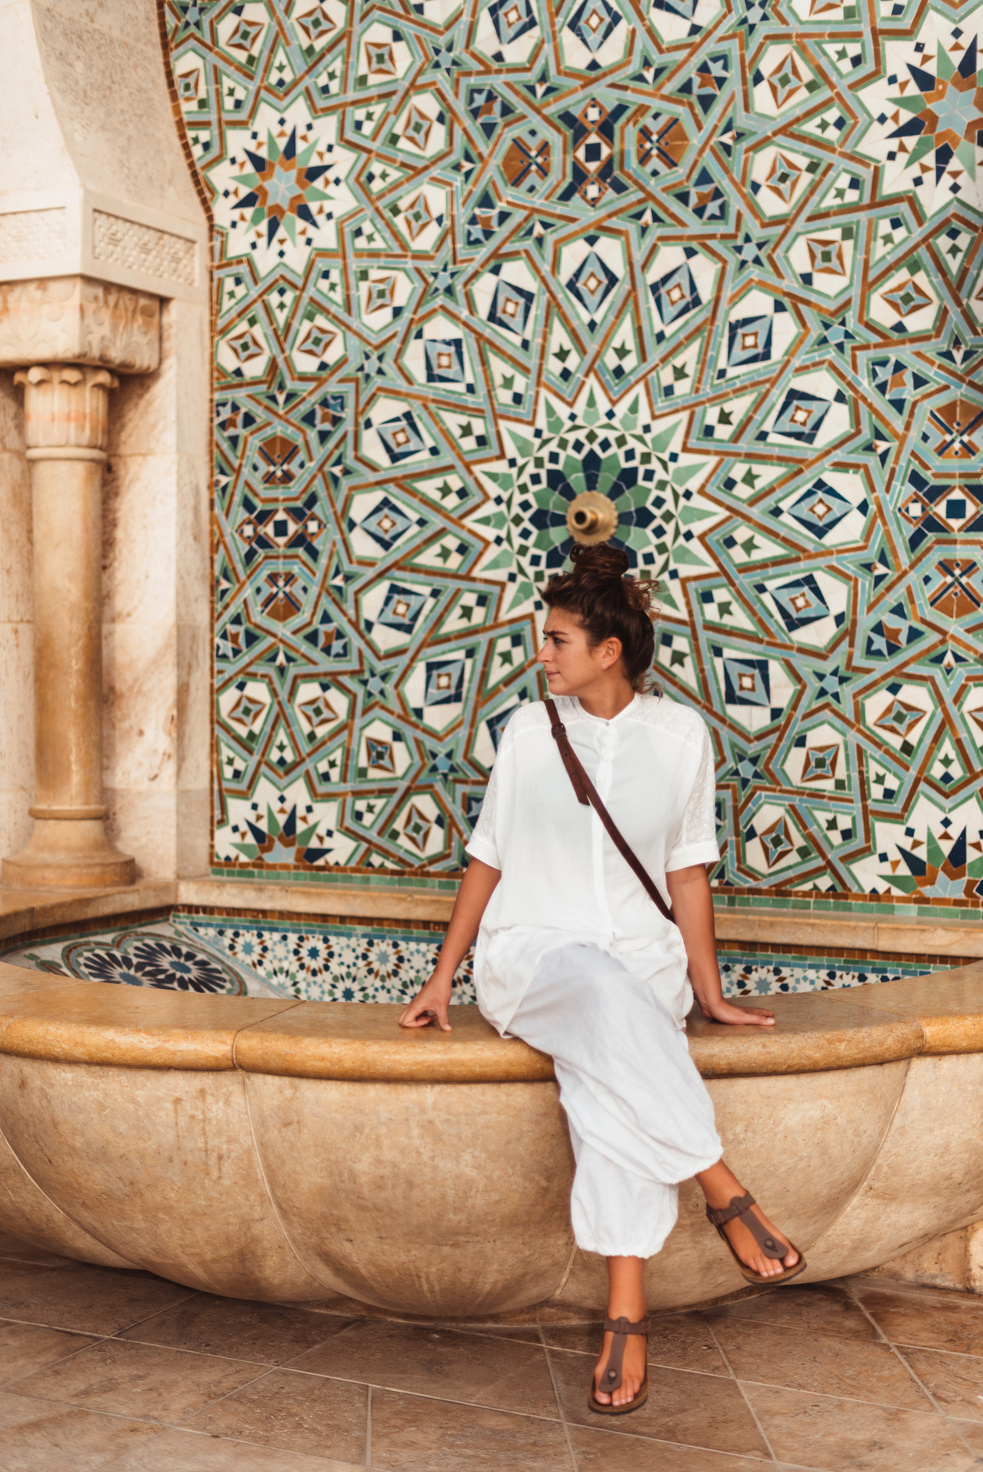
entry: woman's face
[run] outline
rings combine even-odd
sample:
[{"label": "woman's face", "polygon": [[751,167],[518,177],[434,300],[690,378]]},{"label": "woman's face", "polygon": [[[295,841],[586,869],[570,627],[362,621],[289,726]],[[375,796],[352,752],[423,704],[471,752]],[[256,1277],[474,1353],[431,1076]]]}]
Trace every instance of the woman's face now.
[{"label": "woman's face", "polygon": [[587,692],[610,680],[626,679],[621,659],[622,647],[619,639],[609,638],[591,647],[586,632],[576,614],[568,610],[556,608],[549,610],[544,629],[544,643],[537,656],[545,672],[550,695],[572,696]]}]

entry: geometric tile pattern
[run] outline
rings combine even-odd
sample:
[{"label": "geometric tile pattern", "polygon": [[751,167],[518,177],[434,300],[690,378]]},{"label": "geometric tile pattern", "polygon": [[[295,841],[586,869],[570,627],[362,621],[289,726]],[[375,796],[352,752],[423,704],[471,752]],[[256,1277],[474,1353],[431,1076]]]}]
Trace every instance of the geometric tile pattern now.
[{"label": "geometric tile pattern", "polygon": [[929,974],[935,968],[917,960],[901,962],[874,956],[862,961],[812,955],[775,953],[766,957],[749,958],[724,946],[718,949],[724,995],[742,997],[783,993],[839,989]]},{"label": "geometric tile pattern", "polygon": [[126,927],[33,943],[4,953],[1,959],[11,965],[28,967],[56,975],[112,984],[201,993],[253,994],[244,977],[214,954],[190,942],[183,930],[165,919]]},{"label": "geometric tile pattern", "polygon": [[337,867],[437,874],[457,869],[504,720],[538,689],[532,658],[539,585],[567,556],[566,507],[581,490],[601,490],[618,509],[617,543],[661,582],[660,682],[707,715],[717,753],[722,886],[979,903],[983,878],[983,820],[978,775],[983,744],[983,200],[983,9],[914,0],[651,0],[576,0],[554,11],[541,0],[416,0],[389,11],[339,0],[162,1],[176,104],[214,226],[215,738],[214,857],[224,869],[317,876]]},{"label": "geometric tile pattern", "polygon": [[[432,971],[442,934],[420,929],[281,920],[269,921],[177,912],[167,918],[100,932],[39,942],[0,954],[2,962],[78,979],[173,990],[254,995],[283,995],[314,1001],[409,1002]],[[874,957],[862,961],[797,953],[757,955],[723,946],[720,950],[721,972],[726,996],[747,996],[835,989],[926,974],[935,969],[922,958],[901,962]],[[454,977],[453,1003],[475,1003],[472,964],[470,954]]]},{"label": "geometric tile pattern", "polygon": [[[410,1001],[431,973],[442,936],[429,930],[275,920],[267,921],[174,912],[170,917],[98,932],[37,942],[0,954],[2,962],[83,980],[193,992],[295,997],[301,1000],[379,1002]],[[475,999],[470,955],[455,974],[453,1002],[474,1003]]]}]

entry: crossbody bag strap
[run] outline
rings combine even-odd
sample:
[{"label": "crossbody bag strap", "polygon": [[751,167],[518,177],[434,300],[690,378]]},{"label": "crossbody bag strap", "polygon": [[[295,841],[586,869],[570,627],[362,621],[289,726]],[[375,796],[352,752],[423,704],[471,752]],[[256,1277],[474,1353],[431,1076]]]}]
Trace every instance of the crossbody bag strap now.
[{"label": "crossbody bag strap", "polygon": [[552,698],[544,702],[551,722],[551,733],[557,745],[566,770],[580,804],[593,806],[611,839],[663,916],[672,923],[676,923],[671,909],[666,903],[657,886],[612,819],[573,748]]}]

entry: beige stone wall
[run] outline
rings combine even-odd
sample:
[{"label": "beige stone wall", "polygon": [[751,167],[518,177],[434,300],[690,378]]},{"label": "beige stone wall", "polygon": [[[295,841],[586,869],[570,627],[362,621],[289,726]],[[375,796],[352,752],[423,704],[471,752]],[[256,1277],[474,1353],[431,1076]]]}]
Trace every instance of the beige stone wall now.
[{"label": "beige stone wall", "polygon": [[154,374],[123,377],[112,398],[104,506],[104,779],[110,834],[119,847],[137,859],[138,874],[156,876],[197,874],[208,868],[208,795],[210,730],[208,380],[208,319],[205,305],[173,300],[163,305],[161,366]]},{"label": "beige stone wall", "polygon": [[983,1222],[979,1222],[946,1234],[894,1258],[873,1270],[871,1275],[898,1281],[983,1294]]},{"label": "beige stone wall", "polygon": [[29,469],[24,455],[22,391],[14,386],[12,372],[0,371],[0,853],[8,854],[20,848],[30,834],[32,823],[27,810],[33,799],[33,740],[34,736],[31,554],[32,550]]},{"label": "beige stone wall", "polygon": [[[163,877],[201,873],[209,863],[210,637],[207,224],[173,119],[154,0],[6,0],[0,6],[0,226],[0,287],[10,282],[0,359],[9,368],[57,362],[108,366],[120,379],[108,402],[109,435],[103,499],[103,772],[109,836],[124,853],[135,856],[138,876]],[[0,856],[14,856],[30,836],[34,782],[33,615],[30,470],[24,455],[23,390],[0,370]],[[105,282],[161,300],[161,366],[145,324],[117,323],[98,298]],[[70,282],[82,282],[83,307],[61,300]],[[142,349],[135,358],[125,350],[128,335]]]}]

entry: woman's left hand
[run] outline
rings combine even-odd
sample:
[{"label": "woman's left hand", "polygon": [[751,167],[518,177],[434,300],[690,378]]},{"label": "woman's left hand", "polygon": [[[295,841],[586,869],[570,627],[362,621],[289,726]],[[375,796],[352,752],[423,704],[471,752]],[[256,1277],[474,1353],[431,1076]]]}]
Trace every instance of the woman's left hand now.
[{"label": "woman's left hand", "polygon": [[718,1001],[707,1002],[697,999],[701,1011],[706,1018],[722,1024],[739,1025],[773,1026],[775,1022],[775,1015],[773,1011],[759,1007],[740,1007],[722,998]]}]

